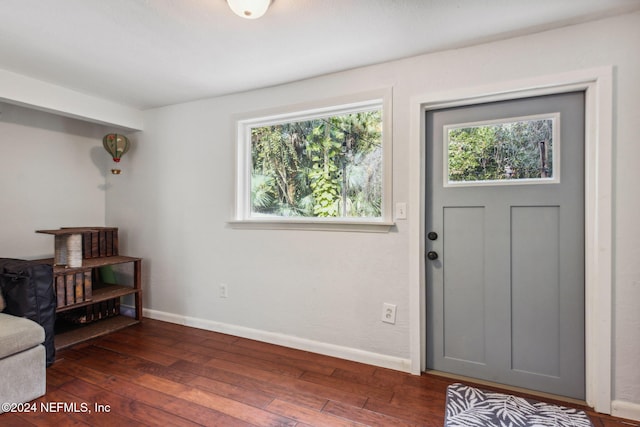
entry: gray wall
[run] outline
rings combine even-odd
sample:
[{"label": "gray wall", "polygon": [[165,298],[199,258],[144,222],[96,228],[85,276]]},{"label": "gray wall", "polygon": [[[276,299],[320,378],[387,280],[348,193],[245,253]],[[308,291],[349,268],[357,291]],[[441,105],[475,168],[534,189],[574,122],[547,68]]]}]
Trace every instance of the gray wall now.
[{"label": "gray wall", "polygon": [[105,127],[0,102],[0,257],[33,258],[53,256],[54,242],[52,236],[34,233],[38,229],[50,229],[64,226],[103,225],[105,220],[105,170],[109,155],[102,148],[102,136],[107,133]]}]

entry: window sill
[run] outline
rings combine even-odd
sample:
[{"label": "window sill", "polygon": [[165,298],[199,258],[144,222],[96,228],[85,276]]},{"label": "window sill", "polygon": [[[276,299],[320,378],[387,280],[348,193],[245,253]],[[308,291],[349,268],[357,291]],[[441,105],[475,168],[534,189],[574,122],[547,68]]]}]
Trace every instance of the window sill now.
[{"label": "window sill", "polygon": [[301,220],[286,220],[275,219],[273,220],[234,220],[226,222],[229,227],[235,229],[250,229],[273,230],[297,230],[320,231],[355,232],[387,233],[395,226],[395,222],[373,221],[350,221],[346,220],[342,221],[338,220],[327,221]]}]

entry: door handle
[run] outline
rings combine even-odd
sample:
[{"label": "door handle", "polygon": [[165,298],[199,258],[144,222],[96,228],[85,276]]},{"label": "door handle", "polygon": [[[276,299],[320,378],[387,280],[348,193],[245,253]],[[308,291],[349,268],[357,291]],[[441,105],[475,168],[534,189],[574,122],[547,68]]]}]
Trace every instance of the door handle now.
[{"label": "door handle", "polygon": [[427,258],[432,261],[438,259],[438,253],[434,251],[429,251],[427,254]]}]

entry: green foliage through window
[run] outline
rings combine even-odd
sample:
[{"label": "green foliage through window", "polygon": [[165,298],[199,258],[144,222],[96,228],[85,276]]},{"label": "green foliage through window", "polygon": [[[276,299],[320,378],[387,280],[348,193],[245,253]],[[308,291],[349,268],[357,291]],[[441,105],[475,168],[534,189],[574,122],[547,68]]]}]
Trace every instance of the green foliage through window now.
[{"label": "green foliage through window", "polygon": [[381,217],[383,184],[382,109],[370,110],[325,117],[321,117],[257,127],[251,127],[251,213],[258,216],[311,217],[347,217],[376,218]]},{"label": "green foliage through window", "polygon": [[447,128],[448,148],[448,170],[450,182],[486,181],[500,180],[553,178],[553,118],[528,120],[462,127]]}]

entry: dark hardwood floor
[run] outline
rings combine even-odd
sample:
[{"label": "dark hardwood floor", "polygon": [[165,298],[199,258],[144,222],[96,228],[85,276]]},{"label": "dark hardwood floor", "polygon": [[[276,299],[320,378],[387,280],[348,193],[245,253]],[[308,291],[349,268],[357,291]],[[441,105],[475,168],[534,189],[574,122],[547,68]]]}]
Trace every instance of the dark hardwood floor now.
[{"label": "dark hardwood floor", "polygon": [[[100,338],[58,352],[57,360],[47,371],[47,395],[35,401],[39,409],[33,413],[6,413],[0,416],[1,426],[58,426],[77,425],[106,426],[197,426],[442,426],[444,421],[445,389],[453,380],[426,374],[418,376],[217,333],[146,319],[142,323]],[[588,412],[596,427],[640,426],[636,423]],[[40,403],[57,412],[43,413]]]}]

